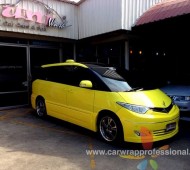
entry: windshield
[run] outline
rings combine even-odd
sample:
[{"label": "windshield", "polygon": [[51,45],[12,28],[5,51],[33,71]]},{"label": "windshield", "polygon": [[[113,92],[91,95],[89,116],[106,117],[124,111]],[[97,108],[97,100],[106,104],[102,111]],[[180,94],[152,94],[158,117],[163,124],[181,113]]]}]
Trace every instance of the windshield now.
[{"label": "windshield", "polygon": [[101,79],[108,87],[111,91],[116,92],[132,91],[131,90],[133,89],[130,86],[122,76],[118,74],[115,70],[115,68],[109,67],[94,66],[93,68],[91,67],[97,74],[98,72],[98,75]]},{"label": "windshield", "polygon": [[110,78],[104,77],[102,77],[102,79],[105,83],[110,89],[112,91],[117,92],[130,91],[132,89],[126,81],[122,80],[118,80]]}]

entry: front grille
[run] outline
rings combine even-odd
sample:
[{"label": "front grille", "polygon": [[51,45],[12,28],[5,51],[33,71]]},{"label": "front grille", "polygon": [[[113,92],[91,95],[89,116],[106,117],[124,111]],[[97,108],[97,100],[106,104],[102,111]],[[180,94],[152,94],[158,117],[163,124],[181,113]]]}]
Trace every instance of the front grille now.
[{"label": "front grille", "polygon": [[150,109],[154,111],[156,112],[160,112],[165,113],[171,112],[170,111],[173,107],[173,103],[172,103],[166,108],[162,108],[156,107]]},{"label": "front grille", "polygon": [[165,129],[160,129],[162,130],[157,130],[153,131],[153,135],[156,136],[160,136],[168,134],[174,131],[175,129],[170,130],[168,131]]}]

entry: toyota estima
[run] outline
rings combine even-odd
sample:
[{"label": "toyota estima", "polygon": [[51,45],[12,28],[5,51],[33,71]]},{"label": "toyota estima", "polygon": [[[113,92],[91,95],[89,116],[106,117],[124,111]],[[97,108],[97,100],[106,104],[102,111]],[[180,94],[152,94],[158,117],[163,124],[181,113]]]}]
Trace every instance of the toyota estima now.
[{"label": "toyota estima", "polygon": [[[165,93],[158,89],[149,90],[137,89],[132,88],[116,71],[114,68],[90,64],[78,63],[73,60],[67,60],[67,62],[43,65],[38,78],[33,81],[32,88],[31,102],[32,106],[36,111],[37,115],[42,118],[48,115],[83,127],[98,133],[103,140],[109,143],[113,143],[123,141],[138,143],[147,142],[153,142],[170,138],[178,133],[179,109]],[[142,131],[142,129],[146,129],[146,131]]]}]

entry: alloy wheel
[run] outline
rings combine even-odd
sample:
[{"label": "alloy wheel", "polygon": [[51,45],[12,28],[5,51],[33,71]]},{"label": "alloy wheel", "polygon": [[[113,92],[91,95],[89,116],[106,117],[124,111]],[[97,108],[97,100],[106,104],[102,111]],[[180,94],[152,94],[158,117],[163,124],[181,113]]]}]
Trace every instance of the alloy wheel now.
[{"label": "alloy wheel", "polygon": [[106,117],[102,117],[99,124],[100,133],[103,138],[104,139],[109,142],[113,142],[117,137],[118,133],[118,127],[116,121],[110,116],[104,116]]},{"label": "alloy wheel", "polygon": [[40,99],[38,101],[37,99],[36,107],[36,111],[38,116],[40,117],[44,117],[46,114],[46,108],[44,100]]}]

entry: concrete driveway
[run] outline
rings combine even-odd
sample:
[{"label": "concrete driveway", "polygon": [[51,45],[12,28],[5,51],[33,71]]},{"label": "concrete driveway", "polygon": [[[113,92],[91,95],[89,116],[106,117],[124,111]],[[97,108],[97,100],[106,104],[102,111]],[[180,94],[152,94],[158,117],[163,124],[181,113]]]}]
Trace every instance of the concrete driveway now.
[{"label": "concrete driveway", "polygon": [[[147,170],[151,169],[156,170],[156,169],[165,170],[189,170],[190,162],[190,122],[184,121],[180,121],[180,133],[173,139],[155,143],[153,148],[156,150],[162,150],[157,156],[153,153],[148,153],[137,156],[130,154],[123,154],[127,151],[138,151],[138,145],[125,143],[127,144],[125,146],[121,147],[109,145],[99,140],[94,133],[79,127],[50,117],[44,120],[40,119],[36,117],[33,110],[29,107],[20,108],[0,111],[0,170],[90,170],[94,169],[101,170]],[[181,151],[180,156],[178,151]]]}]

